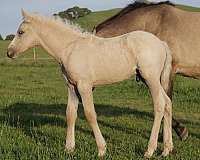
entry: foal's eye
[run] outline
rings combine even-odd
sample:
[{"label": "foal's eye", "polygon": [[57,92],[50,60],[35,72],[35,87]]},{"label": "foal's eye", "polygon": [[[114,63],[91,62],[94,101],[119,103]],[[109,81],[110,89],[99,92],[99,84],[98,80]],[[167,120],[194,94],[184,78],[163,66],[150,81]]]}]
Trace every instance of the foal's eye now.
[{"label": "foal's eye", "polygon": [[23,31],[19,31],[18,34],[21,35],[25,33]]}]

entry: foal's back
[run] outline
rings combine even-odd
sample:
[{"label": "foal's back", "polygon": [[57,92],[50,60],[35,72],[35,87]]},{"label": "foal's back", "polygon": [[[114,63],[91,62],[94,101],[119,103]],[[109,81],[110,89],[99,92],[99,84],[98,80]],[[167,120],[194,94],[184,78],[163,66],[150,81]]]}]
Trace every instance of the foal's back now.
[{"label": "foal's back", "polygon": [[136,31],[124,35],[111,38],[100,38],[95,36],[81,39],[77,41],[77,44],[72,51],[71,55],[68,58],[68,63],[66,68],[70,69],[74,76],[79,75],[74,79],[81,78],[89,79],[96,85],[105,84],[109,84],[121,81],[128,78],[134,74],[135,74],[137,66],[140,63],[138,62],[149,65],[154,64],[158,65],[158,68],[162,68],[160,65],[164,60],[166,56],[165,49],[162,41],[155,36],[153,34],[141,31]]}]

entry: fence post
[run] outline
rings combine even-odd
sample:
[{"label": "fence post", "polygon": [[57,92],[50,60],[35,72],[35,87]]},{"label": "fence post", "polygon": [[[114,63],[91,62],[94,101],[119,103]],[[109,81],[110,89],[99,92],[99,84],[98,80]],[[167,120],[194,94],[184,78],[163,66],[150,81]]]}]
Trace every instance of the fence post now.
[{"label": "fence post", "polygon": [[34,60],[35,62],[36,60],[36,50],[37,49],[33,48]]}]

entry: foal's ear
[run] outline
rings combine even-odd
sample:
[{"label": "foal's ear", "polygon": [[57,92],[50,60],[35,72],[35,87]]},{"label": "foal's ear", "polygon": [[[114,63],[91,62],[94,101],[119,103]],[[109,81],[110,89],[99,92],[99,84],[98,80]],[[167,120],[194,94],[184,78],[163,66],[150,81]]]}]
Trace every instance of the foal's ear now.
[{"label": "foal's ear", "polygon": [[30,22],[32,18],[32,15],[23,9],[21,9],[21,12],[24,20],[28,22]]}]

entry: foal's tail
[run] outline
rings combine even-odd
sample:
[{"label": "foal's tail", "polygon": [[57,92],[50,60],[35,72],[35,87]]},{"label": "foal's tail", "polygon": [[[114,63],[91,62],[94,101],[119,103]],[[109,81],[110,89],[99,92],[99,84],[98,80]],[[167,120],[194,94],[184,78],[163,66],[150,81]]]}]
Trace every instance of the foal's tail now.
[{"label": "foal's tail", "polygon": [[161,84],[167,94],[168,95],[169,95],[168,92],[169,92],[169,88],[171,84],[172,68],[172,56],[171,51],[168,46],[167,43],[163,42],[164,48],[165,46],[166,53],[166,57],[165,62],[161,75]]}]

